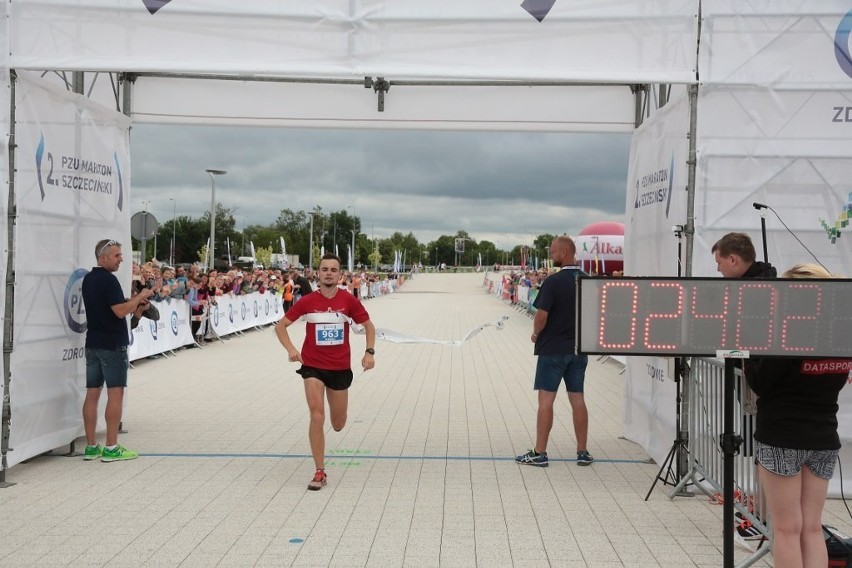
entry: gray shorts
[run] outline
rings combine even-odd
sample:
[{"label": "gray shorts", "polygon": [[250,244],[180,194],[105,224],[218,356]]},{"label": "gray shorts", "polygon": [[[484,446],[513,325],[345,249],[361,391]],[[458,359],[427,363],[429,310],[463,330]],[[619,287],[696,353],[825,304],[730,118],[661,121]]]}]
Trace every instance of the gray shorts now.
[{"label": "gray shorts", "polygon": [[770,472],[787,477],[798,475],[805,465],[816,476],[829,481],[833,475],[834,468],[838,458],[839,450],[800,450],[775,447],[755,441],[755,463],[760,465]]}]

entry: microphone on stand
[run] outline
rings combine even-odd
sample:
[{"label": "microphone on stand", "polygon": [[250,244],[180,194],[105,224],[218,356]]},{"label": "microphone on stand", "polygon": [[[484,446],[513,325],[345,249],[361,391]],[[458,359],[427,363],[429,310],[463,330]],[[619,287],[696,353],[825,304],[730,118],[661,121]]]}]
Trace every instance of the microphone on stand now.
[{"label": "microphone on stand", "polygon": [[[771,206],[760,203],[754,202],[753,206],[756,210],[767,209],[772,212],[784,227],[813,258],[816,262],[828,272],[830,272],[816,256],[786,224],[780,216]],[[762,231],[764,259],[768,264],[765,219],[765,213],[761,212],[761,227]]]}]

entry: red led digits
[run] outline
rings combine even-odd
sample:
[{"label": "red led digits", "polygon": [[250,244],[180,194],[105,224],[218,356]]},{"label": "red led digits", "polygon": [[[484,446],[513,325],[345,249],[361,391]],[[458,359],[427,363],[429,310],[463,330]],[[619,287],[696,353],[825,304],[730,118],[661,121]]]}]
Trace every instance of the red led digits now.
[{"label": "red led digits", "polygon": [[[791,335],[787,325],[798,327],[805,321],[817,321],[820,315],[822,302],[820,285],[812,284],[791,284],[788,291],[789,296],[793,290],[810,290],[815,292],[816,297],[810,296],[803,300],[798,300],[795,302],[788,300],[786,305],[793,305],[811,307],[810,313],[806,315],[789,315],[782,320],[781,333],[781,349],[802,352],[812,352],[817,349],[813,346],[792,346],[788,344]],[[797,334],[801,337],[807,337],[810,335],[805,331],[797,330]],[[815,306],[812,305],[815,299]]]},{"label": "red led digits", "polygon": [[[735,348],[740,350],[757,352],[771,350],[773,342],[773,320],[777,311],[777,291],[774,285],[767,283],[750,283],[742,285],[739,289],[737,311],[738,316]],[[761,292],[768,292],[767,303],[762,302]],[[762,345],[756,343],[761,336],[765,338]],[[765,322],[765,327],[758,328],[761,321]],[[745,295],[749,295],[746,301]]]},{"label": "red led digits", "polygon": [[[639,288],[635,283],[629,282],[608,282],[601,287],[600,311],[601,315],[600,321],[599,344],[602,349],[631,349],[634,347],[636,338],[636,317],[638,305],[639,293]],[[623,291],[632,293],[632,299],[630,303],[630,336],[628,343],[618,343],[606,341],[606,325],[608,319],[613,318],[624,317],[624,314],[609,314],[607,307],[609,288],[630,288],[630,290],[615,290],[612,292],[619,292]],[[617,329],[620,327],[615,325]]]},{"label": "red led digits", "polygon": [[721,310],[719,313],[698,313],[699,296],[706,298],[709,294],[699,294],[699,287],[693,284],[692,292],[691,318],[695,320],[718,320],[721,324],[721,333],[720,342],[711,344],[719,348],[726,346],[727,336],[727,320],[729,313],[729,290],[728,286],[723,287]]},{"label": "red led digits", "polygon": [[637,277],[616,279],[581,279],[581,286],[591,289],[592,293],[581,296],[578,336],[581,352],[616,353],[631,355],[692,356],[713,356],[720,351],[748,351],[750,357],[850,357],[852,348],[852,279],[750,279]]},{"label": "red led digits", "polygon": [[819,323],[821,327],[825,330],[822,336],[823,340],[827,339],[829,346],[833,352],[845,356],[852,353],[852,313],[852,293],[847,284],[847,288],[835,287],[826,289],[827,298],[825,315]]},{"label": "red led digits", "polygon": [[675,311],[668,313],[652,313],[647,316],[645,323],[644,340],[644,344],[647,349],[676,350],[679,344],[667,343],[652,342],[652,325],[654,320],[663,320],[678,319],[682,317],[684,303],[683,298],[684,294],[682,285],[675,282],[651,282],[651,289],[676,289],[677,298]]}]

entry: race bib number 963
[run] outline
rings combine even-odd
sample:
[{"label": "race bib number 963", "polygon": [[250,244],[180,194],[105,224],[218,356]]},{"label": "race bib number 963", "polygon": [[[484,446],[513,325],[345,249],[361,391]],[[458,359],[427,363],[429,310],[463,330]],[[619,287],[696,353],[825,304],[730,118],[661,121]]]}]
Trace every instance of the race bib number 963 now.
[{"label": "race bib number 963", "polygon": [[324,346],[341,345],[344,341],[344,328],[342,323],[334,323],[332,324],[316,324],[315,328],[316,338],[316,344],[319,346]]}]

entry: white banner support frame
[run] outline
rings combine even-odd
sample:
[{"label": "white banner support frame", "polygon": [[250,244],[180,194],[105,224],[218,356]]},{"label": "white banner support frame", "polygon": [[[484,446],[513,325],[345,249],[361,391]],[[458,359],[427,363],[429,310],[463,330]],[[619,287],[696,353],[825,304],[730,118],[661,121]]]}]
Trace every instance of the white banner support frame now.
[{"label": "white banner support frame", "polygon": [[7,455],[9,448],[11,417],[11,407],[10,390],[11,378],[10,369],[13,344],[14,284],[14,244],[15,178],[13,173],[15,169],[15,92],[16,84],[14,71],[10,71],[9,75],[10,95],[10,114],[8,148],[8,180],[7,229],[7,255],[6,260],[4,313],[12,315],[4,319],[3,332],[3,351],[2,372],[3,376],[2,409],[0,413],[0,489],[12,486],[14,483],[6,481],[5,473],[8,468]]}]

